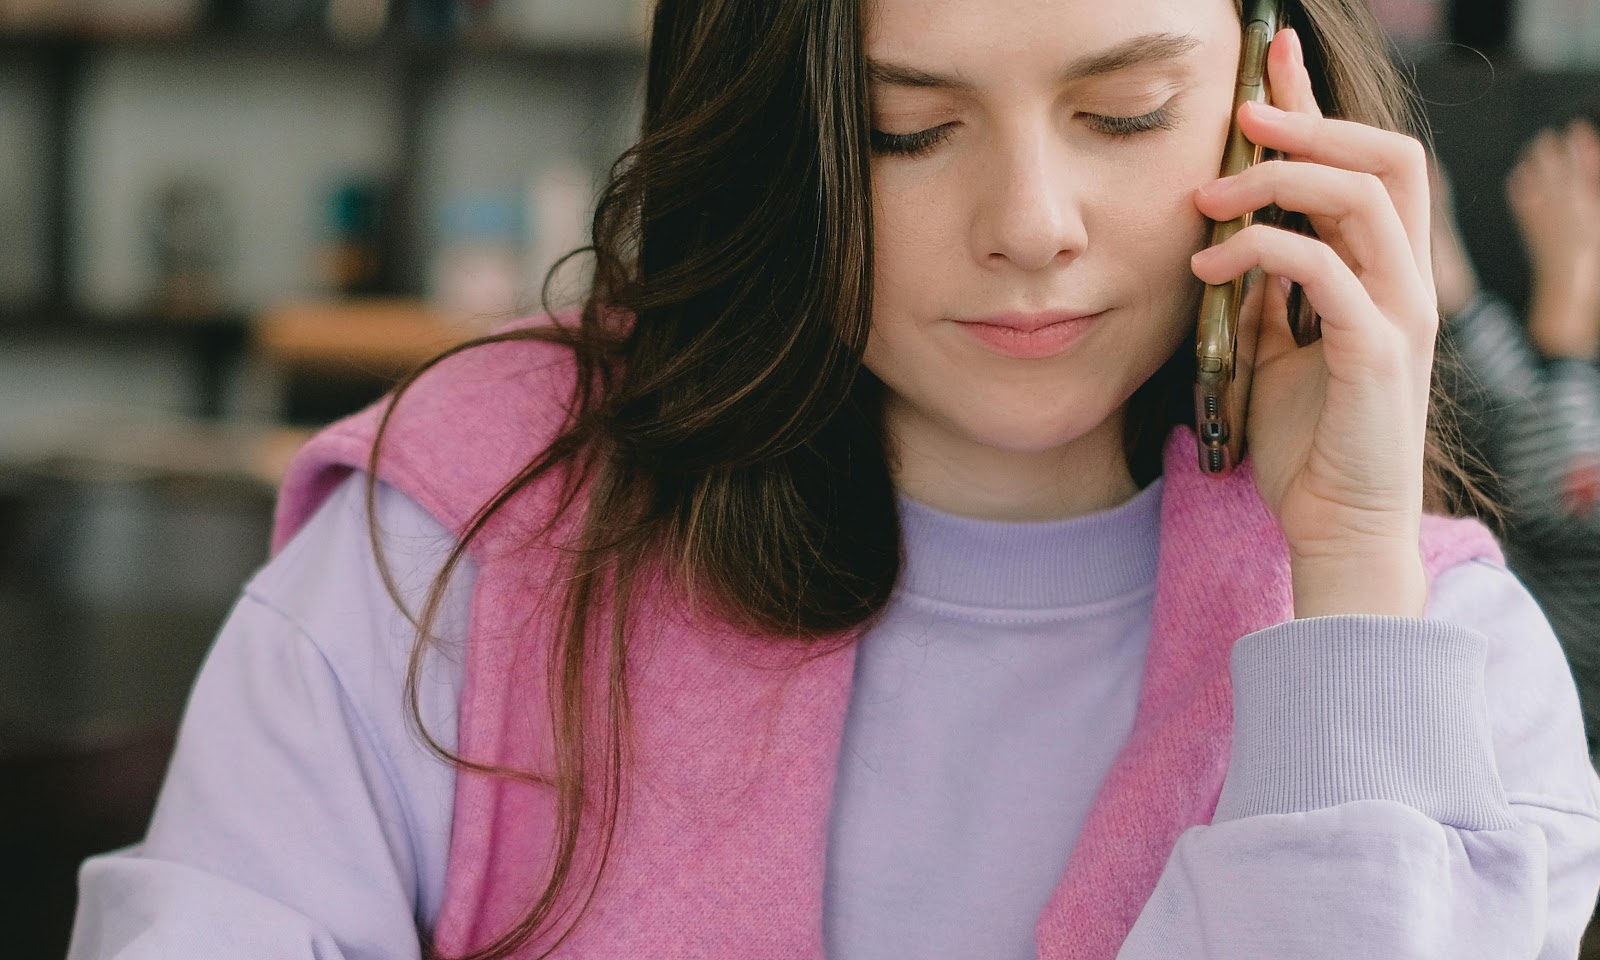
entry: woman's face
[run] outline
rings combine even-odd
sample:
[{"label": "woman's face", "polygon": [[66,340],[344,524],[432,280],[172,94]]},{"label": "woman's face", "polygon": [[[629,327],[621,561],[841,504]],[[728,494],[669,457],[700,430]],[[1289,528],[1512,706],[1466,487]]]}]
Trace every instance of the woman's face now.
[{"label": "woman's face", "polygon": [[[1239,20],[1229,0],[873,0],[864,35],[872,88],[875,302],[866,365],[889,386],[888,423],[900,447],[920,446],[942,457],[1057,454],[1088,437],[1097,456],[1120,443],[1120,410],[1131,394],[1186,340],[1201,291],[1188,257],[1207,242],[1207,222],[1192,204],[1193,190],[1217,176],[1228,128],[1240,42]],[[1058,311],[1099,314],[1090,322],[1022,336],[1004,325],[1041,323]]]}]

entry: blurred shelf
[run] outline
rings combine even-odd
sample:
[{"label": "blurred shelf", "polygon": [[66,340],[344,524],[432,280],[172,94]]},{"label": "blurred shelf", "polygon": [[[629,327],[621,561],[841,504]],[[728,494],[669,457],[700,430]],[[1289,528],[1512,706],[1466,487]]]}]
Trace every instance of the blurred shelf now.
[{"label": "blurred shelf", "polygon": [[32,306],[0,306],[0,349],[23,347],[90,351],[127,350],[145,353],[151,350],[163,351],[188,370],[191,414],[213,419],[222,413],[226,384],[244,356],[249,335],[248,313],[226,310],[198,317],[175,317],[152,310],[94,311],[71,306],[41,304]]},{"label": "blurred shelf", "polygon": [[[368,62],[395,73],[384,85],[396,106],[398,123],[385,179],[394,185],[389,223],[380,242],[386,267],[381,289],[393,296],[418,296],[428,267],[423,238],[427,104],[437,97],[454,65],[484,62],[545,73],[564,82],[578,108],[598,118],[625,83],[633,84],[642,73],[646,49],[644,37],[624,33],[574,32],[542,36],[497,34],[475,29],[451,37],[428,37],[404,25],[390,25],[370,37],[350,41],[316,28],[277,31],[208,25],[175,29],[140,29],[0,24],[0,64],[17,64],[44,77],[43,246],[46,270],[41,292],[50,302],[32,307],[0,306],[0,339],[42,341],[187,342],[203,353],[229,352],[251,328],[251,318],[236,311],[197,322],[175,321],[152,310],[94,311],[56,304],[71,299],[80,286],[72,255],[81,190],[74,179],[89,64],[105,54],[132,51],[224,60],[255,57],[267,61]],[[436,343],[439,338],[403,338],[394,348],[359,351],[358,355],[392,367],[397,354],[417,363],[431,354],[417,343]],[[595,162],[610,166],[615,148],[592,122],[585,140],[564,146],[565,152],[593,153]],[[205,388],[201,409],[214,407],[215,384]]]},{"label": "blurred shelf", "polygon": [[0,444],[0,472],[22,477],[86,480],[99,478],[158,483],[169,486],[245,489],[267,497],[273,495],[294,453],[313,433],[314,429],[267,423],[240,423],[208,421],[143,412],[75,410],[57,417],[34,419]]},{"label": "blurred shelf", "polygon": [[199,317],[180,317],[162,314],[152,309],[121,311],[92,310],[70,305],[37,304],[0,307],[0,340],[55,341],[67,340],[112,343],[166,341],[192,342],[197,339],[216,338],[241,340],[247,332],[249,315],[241,311],[225,310]]},{"label": "blurred shelf", "polygon": [[394,377],[404,374],[447,348],[488,331],[450,322],[426,302],[407,298],[375,298],[343,301],[289,301],[264,310],[251,321],[252,349],[280,368],[335,374],[352,373]]},{"label": "blurred shelf", "polygon": [[[452,322],[422,300],[370,298],[356,300],[286,301],[247,318],[233,316],[185,321],[149,314],[112,317],[70,312],[30,316],[18,312],[0,315],[0,340],[54,335],[93,339],[96,344],[149,343],[153,336],[183,338],[225,333],[238,351],[249,350],[286,373],[345,379],[393,380],[446,349],[487,330]],[[172,484],[242,487],[271,494],[291,456],[314,428],[268,423],[241,423],[215,419],[216,405],[211,405],[211,418],[108,409],[77,409],[27,422],[0,440],[0,477],[111,477]]]}]

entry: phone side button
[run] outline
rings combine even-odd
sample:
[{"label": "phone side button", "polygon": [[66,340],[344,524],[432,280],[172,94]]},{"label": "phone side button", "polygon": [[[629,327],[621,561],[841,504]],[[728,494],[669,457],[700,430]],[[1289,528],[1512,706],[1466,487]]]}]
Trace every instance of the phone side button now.
[{"label": "phone side button", "polygon": [[1242,83],[1253,85],[1261,82],[1266,57],[1265,50],[1270,44],[1269,27],[1260,21],[1253,21],[1249,26],[1245,38],[1246,48],[1243,60],[1244,70],[1241,79]]}]

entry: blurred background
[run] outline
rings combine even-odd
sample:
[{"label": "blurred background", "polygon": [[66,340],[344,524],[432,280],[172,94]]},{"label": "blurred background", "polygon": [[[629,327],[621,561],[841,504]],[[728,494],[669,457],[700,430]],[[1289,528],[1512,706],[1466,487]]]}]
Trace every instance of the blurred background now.
[{"label": "blurred background", "polygon": [[[582,242],[597,185],[638,124],[648,0],[0,0],[0,864],[0,923],[12,958],[58,957],[65,951],[78,861],[141,835],[192,676],[245,579],[264,561],[275,483],[290,453],[315,427],[366,405],[414,363],[512,313],[535,310],[545,267]],[[1589,0],[1374,0],[1400,58],[1416,75],[1442,158],[1454,176],[1460,226],[1486,284],[1517,304],[1527,295],[1528,269],[1504,201],[1503,180],[1520,148],[1538,128],[1600,98],[1600,2]],[[582,284],[580,263],[563,288]]]},{"label": "blurred background", "polygon": [[312,429],[376,399],[397,375],[443,347],[535,306],[546,266],[582,243],[596,186],[639,122],[647,12],[644,0],[0,0],[0,864],[0,955],[26,960],[64,955],[78,860],[141,836],[193,674],[244,581],[264,561],[275,484],[288,456]]}]

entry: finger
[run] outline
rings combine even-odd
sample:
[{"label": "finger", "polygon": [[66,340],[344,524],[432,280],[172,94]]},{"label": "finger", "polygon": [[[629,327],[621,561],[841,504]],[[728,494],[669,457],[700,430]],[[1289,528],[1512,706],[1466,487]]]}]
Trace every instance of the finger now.
[{"label": "finger", "polygon": [[1541,201],[1532,180],[1532,175],[1524,170],[1517,170],[1507,179],[1505,191],[1507,203],[1519,232],[1526,241],[1531,241],[1530,232],[1539,229],[1533,224]]},{"label": "finger", "polygon": [[1314,117],[1322,117],[1309,76],[1303,65],[1303,51],[1297,31],[1292,28],[1286,28],[1276,33],[1268,54],[1269,102],[1281,109],[1291,112],[1304,113]]},{"label": "finger", "polygon": [[1532,175],[1533,156],[1531,145],[1523,148],[1518,154],[1511,168],[1508,179],[1517,178],[1524,181]]},{"label": "finger", "polygon": [[1532,145],[1531,162],[1531,169],[1536,181],[1541,184],[1549,184],[1558,183],[1562,177],[1564,147],[1560,137],[1552,130],[1546,129],[1540,133]]},{"label": "finger", "polygon": [[1584,184],[1591,189],[1600,182],[1600,133],[1586,121],[1580,119],[1572,122],[1568,134],[1568,142],[1572,160]]},{"label": "finger", "polygon": [[1541,155],[1546,154],[1553,148],[1555,141],[1554,131],[1548,128],[1542,128],[1523,146],[1519,154],[1522,161],[1532,163],[1536,161]]},{"label": "finger", "polygon": [[[1313,163],[1266,161],[1237,174],[1202,186],[1196,195],[1196,206],[1212,220],[1226,221],[1274,203],[1284,209],[1324,218],[1335,226],[1338,240],[1352,261],[1348,266],[1365,282],[1377,301],[1406,302],[1426,293],[1416,270],[1410,268],[1411,242],[1382,182],[1376,176]],[[1326,234],[1321,239],[1329,242],[1335,238]]]},{"label": "finger", "polygon": [[[1194,254],[1191,263],[1194,274],[1211,285],[1229,282],[1258,265],[1269,275],[1285,277],[1300,284],[1321,317],[1322,336],[1330,351],[1345,356],[1362,358],[1361,363],[1375,372],[1399,374],[1408,370],[1402,362],[1405,351],[1394,349],[1398,325],[1380,322],[1383,315],[1366,288],[1333,249],[1315,238],[1263,224],[1253,224],[1222,243]],[[1410,329],[1423,332],[1426,320],[1434,326],[1414,338],[1403,338],[1420,349],[1423,344],[1431,345],[1437,322],[1432,305],[1407,304],[1401,308],[1419,317]]]},{"label": "finger", "polygon": [[1248,102],[1241,107],[1239,118],[1242,130],[1251,141],[1302,160],[1374,175],[1382,182],[1410,240],[1412,261],[1420,273],[1430,269],[1428,234],[1430,207],[1425,150],[1415,138],[1357,122],[1278,110],[1268,105]]}]

